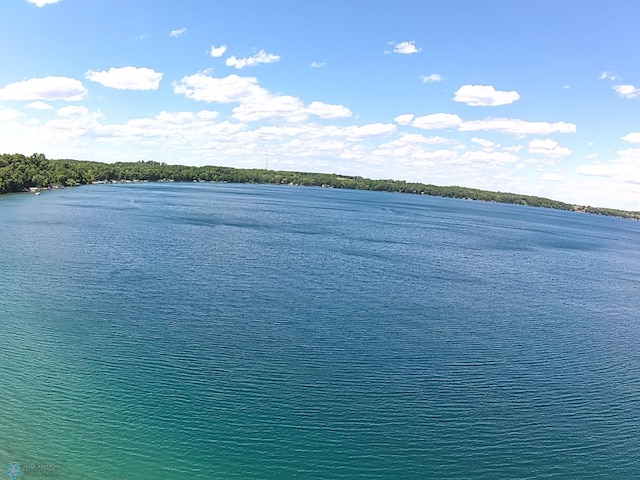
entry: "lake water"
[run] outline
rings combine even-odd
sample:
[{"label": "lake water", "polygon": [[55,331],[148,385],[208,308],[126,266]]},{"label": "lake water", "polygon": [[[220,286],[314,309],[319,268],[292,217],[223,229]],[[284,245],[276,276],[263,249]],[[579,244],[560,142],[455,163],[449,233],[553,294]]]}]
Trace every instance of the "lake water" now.
[{"label": "lake water", "polygon": [[0,477],[9,463],[21,465],[22,478],[113,479],[355,479],[640,478],[640,222],[575,213],[441,198],[314,188],[220,184],[131,184],[91,186],[0,197]]}]

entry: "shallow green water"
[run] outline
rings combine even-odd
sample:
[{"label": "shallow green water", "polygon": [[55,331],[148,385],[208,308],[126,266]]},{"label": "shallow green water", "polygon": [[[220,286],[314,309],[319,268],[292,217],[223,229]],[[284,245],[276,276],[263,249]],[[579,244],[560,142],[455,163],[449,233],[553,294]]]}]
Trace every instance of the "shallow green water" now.
[{"label": "shallow green water", "polygon": [[321,478],[634,478],[640,476],[640,323],[640,223],[550,210],[425,197],[296,187],[202,184],[138,184],[88,187],[0,197],[0,359],[0,469],[12,462],[25,466],[23,478],[110,479]]}]

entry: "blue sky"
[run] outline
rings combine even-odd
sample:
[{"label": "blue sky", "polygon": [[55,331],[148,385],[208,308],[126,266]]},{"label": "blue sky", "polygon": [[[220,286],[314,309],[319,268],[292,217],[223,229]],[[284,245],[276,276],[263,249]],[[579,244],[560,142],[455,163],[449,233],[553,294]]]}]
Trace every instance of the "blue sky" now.
[{"label": "blue sky", "polygon": [[2,0],[0,14],[0,152],[43,153],[48,157],[114,161],[155,160],[172,164],[215,165],[275,169],[335,173],[488,189],[538,195],[580,204],[640,210],[640,63],[638,59],[640,3],[630,0],[608,2],[585,0],[442,1],[311,0]]}]

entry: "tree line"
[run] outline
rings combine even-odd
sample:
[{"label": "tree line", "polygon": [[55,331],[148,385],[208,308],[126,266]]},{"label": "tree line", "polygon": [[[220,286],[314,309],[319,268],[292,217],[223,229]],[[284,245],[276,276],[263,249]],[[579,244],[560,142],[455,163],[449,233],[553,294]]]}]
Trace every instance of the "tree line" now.
[{"label": "tree line", "polygon": [[106,163],[75,160],[49,160],[42,154],[27,156],[19,154],[1,154],[0,159],[0,193],[19,192],[35,188],[48,188],[56,186],[75,186],[101,182],[143,181],[214,182],[273,184],[285,184],[406,193],[524,205],[564,210],[571,210],[640,220],[640,212],[584,206],[578,206],[542,197],[484,190],[455,186],[440,186],[396,180],[375,180],[362,177],[320,173],[281,171],[261,169],[243,169],[215,166],[194,166],[172,165],[151,161]]}]

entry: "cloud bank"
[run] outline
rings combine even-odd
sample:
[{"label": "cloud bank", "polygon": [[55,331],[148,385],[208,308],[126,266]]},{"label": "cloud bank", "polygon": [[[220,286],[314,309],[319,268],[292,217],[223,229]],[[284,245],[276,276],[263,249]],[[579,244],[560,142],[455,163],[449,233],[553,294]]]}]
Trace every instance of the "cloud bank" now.
[{"label": "cloud bank", "polygon": [[224,104],[239,103],[232,111],[232,116],[236,119],[243,122],[252,122],[264,119],[278,117],[290,122],[303,121],[310,115],[325,119],[349,118],[353,113],[345,106],[328,104],[316,101],[312,102],[307,106],[297,97],[286,95],[274,94],[259,85],[256,77],[246,77],[233,74],[223,77],[213,77],[205,71],[185,77],[173,85],[174,93],[179,94],[196,101],[212,102]]}]

